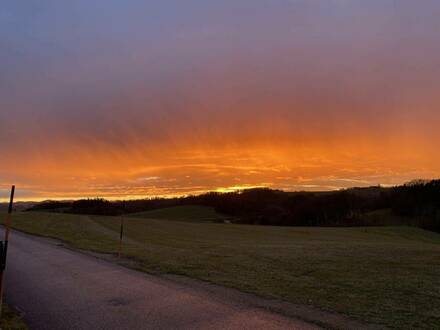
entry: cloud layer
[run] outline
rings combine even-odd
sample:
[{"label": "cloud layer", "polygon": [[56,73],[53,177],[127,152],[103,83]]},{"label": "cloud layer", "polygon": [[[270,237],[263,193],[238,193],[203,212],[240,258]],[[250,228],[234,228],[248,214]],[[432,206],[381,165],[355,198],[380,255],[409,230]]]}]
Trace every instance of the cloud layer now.
[{"label": "cloud layer", "polygon": [[389,0],[275,1],[251,0],[211,2],[194,0],[143,1],[29,1],[25,4],[7,0],[0,13],[0,198],[6,195],[7,187],[12,183],[19,185],[18,196],[24,199],[100,196],[117,198],[151,195],[173,195],[210,190],[263,185],[286,189],[334,189],[355,185],[394,184],[419,177],[437,177],[440,173],[440,156],[436,145],[440,115],[437,87],[440,82],[439,3]]}]

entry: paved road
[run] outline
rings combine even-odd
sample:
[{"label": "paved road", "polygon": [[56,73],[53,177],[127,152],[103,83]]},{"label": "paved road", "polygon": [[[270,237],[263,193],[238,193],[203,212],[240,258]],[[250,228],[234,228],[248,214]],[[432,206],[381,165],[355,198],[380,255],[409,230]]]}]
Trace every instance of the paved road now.
[{"label": "paved road", "polygon": [[263,309],[256,308],[247,303],[239,302],[222,295],[218,296],[191,286],[134,271],[87,255],[68,250],[44,239],[37,238],[13,231],[11,236],[6,276],[6,299],[25,313],[25,319],[32,329],[268,329],[316,329],[316,327],[301,321],[288,318]]}]

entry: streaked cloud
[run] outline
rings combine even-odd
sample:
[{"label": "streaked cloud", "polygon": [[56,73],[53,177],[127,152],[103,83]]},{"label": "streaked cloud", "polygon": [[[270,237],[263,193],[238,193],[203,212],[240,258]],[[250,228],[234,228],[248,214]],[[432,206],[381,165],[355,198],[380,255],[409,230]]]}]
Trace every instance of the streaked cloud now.
[{"label": "streaked cloud", "polygon": [[438,177],[440,173],[440,156],[438,149],[440,113],[437,87],[440,82],[439,1],[360,0],[274,1],[253,0],[227,1],[174,0],[159,2],[106,0],[62,2],[47,0],[22,2],[6,0],[0,13],[0,198],[6,197],[9,184],[17,183],[17,198],[32,199],[105,196],[111,198],[184,194],[236,187],[265,185],[285,189],[336,189],[354,185],[395,184],[416,178]]}]

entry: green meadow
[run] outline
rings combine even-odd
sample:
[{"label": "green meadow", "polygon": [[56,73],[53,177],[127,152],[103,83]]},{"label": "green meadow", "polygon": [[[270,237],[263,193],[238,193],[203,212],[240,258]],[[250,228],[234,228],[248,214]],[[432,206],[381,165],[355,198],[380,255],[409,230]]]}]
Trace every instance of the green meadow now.
[{"label": "green meadow", "polygon": [[146,218],[150,219],[171,220],[177,221],[196,222],[224,222],[230,220],[231,217],[226,216],[222,214],[218,213],[211,207],[201,206],[187,205],[183,206],[163,208],[155,210],[143,212],[133,213],[126,216],[133,218]]},{"label": "green meadow", "polygon": [[[125,235],[123,254],[128,265],[134,268],[155,274],[178,274],[215,283],[268,297],[344,314],[363,321],[398,328],[410,329],[419,328],[431,329],[440,327],[440,235],[412,227],[359,227],[353,228],[279,227],[220,223],[226,218],[209,208],[191,207],[175,207],[124,217]],[[120,217],[111,217],[32,212],[18,212],[13,215],[13,227],[24,232],[60,239],[73,248],[111,254],[117,253],[120,222]]]}]

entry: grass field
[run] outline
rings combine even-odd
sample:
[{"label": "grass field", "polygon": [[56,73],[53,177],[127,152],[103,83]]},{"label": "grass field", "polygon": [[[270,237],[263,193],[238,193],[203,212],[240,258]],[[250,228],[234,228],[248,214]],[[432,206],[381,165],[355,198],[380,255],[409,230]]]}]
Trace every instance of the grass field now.
[{"label": "grass field", "polygon": [[[132,262],[131,266],[149,272],[181,274],[259,294],[263,296],[280,298],[290,302],[314,306],[325,310],[336,311],[366,321],[406,329],[422,328],[429,329],[440,328],[440,235],[411,227],[323,228],[253,226],[215,223],[203,223],[133,218],[125,218],[125,231],[127,240],[124,246],[124,255]],[[120,218],[27,212],[14,214],[13,223],[15,228],[31,233],[59,238],[77,248],[107,253],[116,253]]]},{"label": "grass field", "polygon": [[128,217],[145,218],[151,219],[170,220],[175,221],[198,222],[223,222],[228,221],[230,217],[217,213],[213,208],[202,206],[190,206],[179,206],[159,209],[145,212],[133,213],[128,215]]}]

